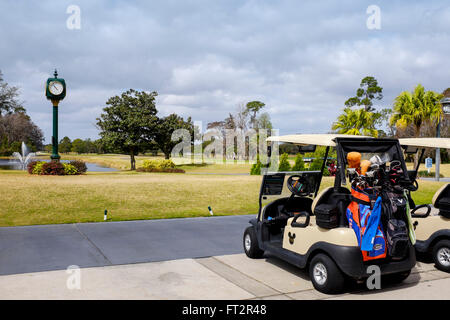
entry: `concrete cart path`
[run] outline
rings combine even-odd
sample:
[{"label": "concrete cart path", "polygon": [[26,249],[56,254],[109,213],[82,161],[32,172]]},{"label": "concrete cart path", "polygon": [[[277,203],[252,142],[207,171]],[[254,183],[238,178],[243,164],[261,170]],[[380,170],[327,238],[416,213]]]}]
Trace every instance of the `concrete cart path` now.
[{"label": "concrete cart path", "polygon": [[232,254],[243,252],[242,243],[242,237],[244,229],[249,226],[248,221],[256,215],[245,215],[241,216],[218,216],[193,218],[93,223],[14,227],[0,227],[0,275],[13,274],[65,269],[71,265],[76,265],[82,268],[180,259]]},{"label": "concrete cart path", "polygon": [[0,299],[177,299],[196,299],[200,300],[215,299],[297,299],[301,300],[320,299],[441,299],[450,300],[450,274],[437,271],[432,264],[418,263],[409,278],[400,285],[383,286],[381,290],[368,290],[362,285],[351,287],[346,294],[336,295],[324,295],[313,289],[307,273],[277,259],[268,257],[254,260],[248,258],[243,254],[229,255],[195,259],[183,259],[159,262],[87,268],[76,270],[62,270],[0,276]]}]

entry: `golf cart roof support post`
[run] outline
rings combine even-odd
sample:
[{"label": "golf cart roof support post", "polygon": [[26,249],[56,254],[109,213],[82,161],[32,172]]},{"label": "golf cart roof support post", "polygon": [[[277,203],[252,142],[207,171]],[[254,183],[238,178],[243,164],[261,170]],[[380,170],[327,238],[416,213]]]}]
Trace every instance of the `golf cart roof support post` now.
[{"label": "golf cart roof support post", "polygon": [[342,153],[340,149],[341,148],[336,147],[336,159],[337,157],[336,170],[335,176],[334,187],[334,188],[336,192],[340,186],[341,188],[341,184],[344,183],[345,184],[346,183],[345,178],[345,170],[343,167],[343,162],[341,161]]},{"label": "golf cart roof support post", "polygon": [[[263,180],[261,184],[259,198],[259,206],[257,220],[260,221],[262,205],[263,190],[264,182],[266,176],[263,172]],[[268,170],[269,166],[270,168],[271,160],[272,144],[270,141],[267,146],[267,163],[264,165],[262,166],[264,167]]]},{"label": "golf cart roof support post", "polygon": [[261,186],[260,189],[259,200],[259,204],[257,220],[260,221],[262,205],[262,201],[263,193],[264,181],[266,176],[264,173],[262,180]]},{"label": "golf cart roof support post", "polygon": [[418,171],[425,151],[425,148],[422,148],[420,152],[420,153],[416,167],[414,170],[415,172],[415,177],[417,178]]},{"label": "golf cart roof support post", "polygon": [[316,197],[320,188],[321,183],[323,175],[323,174],[326,164],[328,157],[328,155],[330,148],[328,145],[326,148],[325,154],[322,165],[320,174],[319,179],[315,192],[314,197]]}]

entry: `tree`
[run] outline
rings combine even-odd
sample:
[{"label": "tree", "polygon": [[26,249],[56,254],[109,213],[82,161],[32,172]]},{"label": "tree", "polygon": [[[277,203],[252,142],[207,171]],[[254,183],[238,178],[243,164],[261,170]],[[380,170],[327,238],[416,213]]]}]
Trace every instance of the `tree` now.
[{"label": "tree", "polygon": [[150,142],[154,135],[156,127],[158,123],[156,115],[157,111],[155,104],[155,99],[157,92],[148,93],[144,91],[138,91],[131,89],[118,96],[111,97],[106,103],[108,106],[104,108],[100,118],[97,118],[97,125],[101,130],[100,135],[103,142],[109,147],[128,153],[130,156],[131,170],[135,170],[135,156]]},{"label": "tree", "polygon": [[304,171],[305,167],[304,161],[302,155],[299,153],[298,152],[295,159],[295,163],[293,167],[292,166],[292,171]]},{"label": "tree", "polygon": [[61,153],[67,153],[71,151],[72,149],[72,143],[69,137],[66,136],[60,141],[58,149]]},{"label": "tree", "polygon": [[175,114],[172,114],[168,116],[157,120],[154,139],[158,146],[165,155],[165,159],[169,159],[172,151],[176,144],[181,143],[181,138],[176,141],[172,141],[172,134],[175,130],[180,129],[187,129],[189,132],[191,137],[194,138],[194,126],[190,116],[186,121],[181,117]]},{"label": "tree", "polygon": [[79,154],[82,153],[86,153],[87,151],[86,152],[85,142],[81,139],[76,139],[72,142],[72,146],[71,151]]},{"label": "tree", "polygon": [[257,129],[258,128],[256,119],[257,117],[257,113],[266,105],[262,102],[258,101],[251,101],[246,104],[246,113],[249,114],[250,114],[250,123],[252,124],[252,128],[255,129]]},{"label": "tree", "polygon": [[412,93],[407,91],[402,92],[395,99],[393,107],[393,112],[390,121],[391,125],[395,125],[396,127],[404,129],[409,125],[412,125],[414,129],[414,137],[419,137],[422,125],[426,122],[433,121],[439,121],[442,114],[442,109],[439,101],[442,99],[443,95],[432,91],[425,91],[425,88],[420,84],[418,84]]},{"label": "tree", "polygon": [[260,115],[257,120],[258,125],[257,126],[262,129],[267,129],[271,130],[273,127],[270,119],[270,115],[266,112]]},{"label": "tree", "polygon": [[[437,123],[440,119],[442,114],[442,108],[440,104],[443,95],[432,91],[425,91],[425,88],[420,84],[418,84],[412,93],[407,91],[402,92],[396,98],[394,102],[392,115],[390,119],[390,123],[393,127],[394,125],[399,129],[405,129],[408,127],[413,127],[413,137],[419,137],[424,124],[430,124],[433,122]],[[414,163],[416,165],[418,161],[418,154],[415,154]]]},{"label": "tree", "polygon": [[13,151],[19,151],[22,140],[32,151],[36,151],[42,148],[44,138],[41,129],[32,122],[30,117],[24,113],[20,112],[21,113],[10,113],[0,116],[0,141],[2,141],[0,149],[0,154],[9,156]]},{"label": "tree", "polygon": [[345,108],[344,113],[339,116],[336,122],[333,123],[332,129],[341,134],[358,135],[367,135],[377,137],[379,132],[375,129],[375,123],[377,119],[377,115],[372,112],[367,112],[364,108],[353,110],[349,108]]},{"label": "tree", "polygon": [[450,99],[450,88],[448,88],[443,91],[443,96],[445,97],[449,97]]},{"label": "tree", "polygon": [[291,170],[290,164],[288,160],[288,154],[285,153],[280,156],[280,159],[278,171],[281,172],[286,172]]},{"label": "tree", "polygon": [[97,147],[95,143],[89,138],[84,140],[84,144],[85,152],[88,153],[97,153]]},{"label": "tree", "polygon": [[25,109],[17,99],[18,95],[19,95],[17,87],[10,86],[4,81],[2,72],[0,70],[0,117],[4,114],[19,113],[25,113]]},{"label": "tree", "polygon": [[375,78],[371,76],[367,76],[361,80],[360,87],[356,92],[356,96],[348,99],[345,103],[346,107],[350,108],[354,106],[364,106],[366,112],[371,112],[376,111],[373,107],[373,99],[380,100],[383,98],[382,92],[383,88],[378,86],[378,82]]}]

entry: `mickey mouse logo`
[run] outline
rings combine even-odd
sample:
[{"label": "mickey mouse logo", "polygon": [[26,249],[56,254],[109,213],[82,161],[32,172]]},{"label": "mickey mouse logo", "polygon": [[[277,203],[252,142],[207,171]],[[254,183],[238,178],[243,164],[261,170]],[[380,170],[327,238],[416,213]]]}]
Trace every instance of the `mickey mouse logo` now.
[{"label": "mickey mouse logo", "polygon": [[291,245],[294,244],[294,240],[296,236],[294,232],[294,234],[291,234],[289,231],[288,235],[289,239],[289,242]]}]

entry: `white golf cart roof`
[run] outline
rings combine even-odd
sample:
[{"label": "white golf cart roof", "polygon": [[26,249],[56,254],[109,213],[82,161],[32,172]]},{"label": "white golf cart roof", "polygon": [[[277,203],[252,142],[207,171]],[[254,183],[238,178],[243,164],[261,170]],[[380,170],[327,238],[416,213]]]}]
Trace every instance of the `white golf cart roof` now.
[{"label": "white golf cart roof", "polygon": [[273,142],[290,143],[300,145],[311,145],[328,146],[332,147],[337,146],[333,140],[338,137],[342,137],[346,138],[350,137],[355,138],[371,138],[367,136],[356,135],[336,134],[297,134],[293,135],[271,136],[265,140],[269,142]]},{"label": "white golf cart roof", "polygon": [[418,147],[422,147],[439,148],[450,149],[450,138],[400,138],[399,141],[401,145],[407,146]]}]

